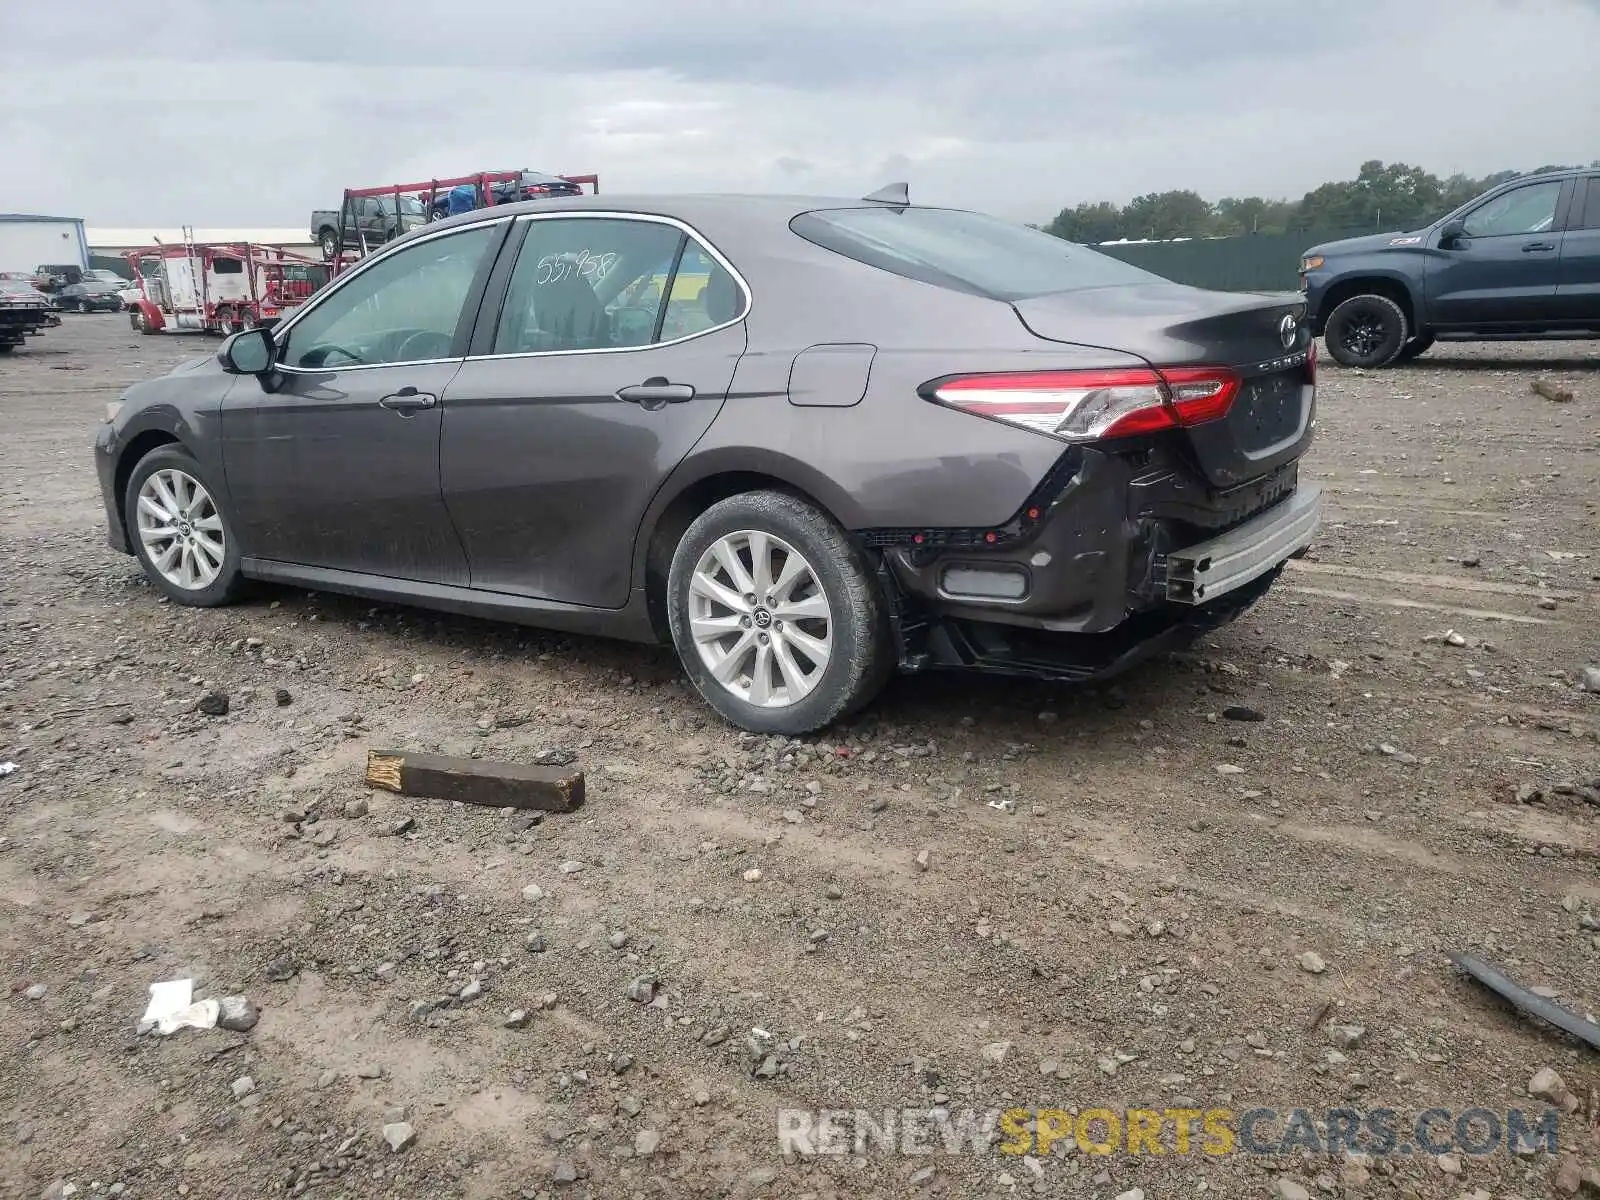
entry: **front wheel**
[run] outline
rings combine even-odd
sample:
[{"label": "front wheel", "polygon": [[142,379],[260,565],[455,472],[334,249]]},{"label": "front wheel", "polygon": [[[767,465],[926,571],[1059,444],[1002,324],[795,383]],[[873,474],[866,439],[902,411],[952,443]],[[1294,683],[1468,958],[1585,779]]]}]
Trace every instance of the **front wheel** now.
[{"label": "front wheel", "polygon": [[232,525],[202,467],[186,450],[171,444],[152,449],[134,468],[125,493],[125,518],[136,555],[152,583],[175,602],[198,607],[214,607],[229,603],[240,596],[246,584],[240,568],[240,552]]},{"label": "front wheel", "polygon": [[1344,300],[1329,315],[1323,335],[1329,352],[1342,366],[1376,368],[1391,362],[1402,350],[1408,338],[1408,323],[1404,312],[1397,303],[1386,296],[1375,294],[1360,294]]},{"label": "front wheel", "polygon": [[685,669],[700,695],[731,724],[752,732],[792,735],[810,733],[860,709],[879,693],[896,666],[887,612],[869,565],[835,522],[808,502],[780,492],[762,491],[736,495],[712,505],[689,526],[673,555],[668,578],[667,609],[673,641]]}]

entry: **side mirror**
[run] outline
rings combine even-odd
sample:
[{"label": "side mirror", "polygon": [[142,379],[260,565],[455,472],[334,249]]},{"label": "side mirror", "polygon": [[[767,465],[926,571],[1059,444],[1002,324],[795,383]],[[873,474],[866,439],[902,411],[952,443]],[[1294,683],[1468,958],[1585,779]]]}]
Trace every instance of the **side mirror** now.
[{"label": "side mirror", "polygon": [[1464,221],[1458,219],[1447,222],[1440,230],[1440,244],[1445,245],[1466,237],[1466,229]]},{"label": "side mirror", "polygon": [[258,327],[232,334],[223,343],[217,353],[217,360],[228,374],[262,376],[271,371],[275,363],[276,346],[269,330]]}]

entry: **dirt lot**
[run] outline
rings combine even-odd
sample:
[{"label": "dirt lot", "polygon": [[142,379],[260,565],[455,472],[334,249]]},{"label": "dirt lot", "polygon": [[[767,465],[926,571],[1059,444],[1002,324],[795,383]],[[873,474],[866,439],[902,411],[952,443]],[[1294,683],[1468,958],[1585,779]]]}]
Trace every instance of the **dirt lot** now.
[{"label": "dirt lot", "polygon": [[[1415,366],[1366,375],[1324,367],[1320,437],[1306,470],[1332,498],[1325,535],[1251,614],[1199,648],[1095,693],[963,679],[901,681],[861,722],[804,743],[739,736],[687,692],[668,653],[281,590],[229,611],[193,611],[159,601],[134,563],[107,549],[90,451],[93,424],[122,386],[213,348],[210,341],[133,337],[121,317],[70,317],[0,365],[0,751],[19,768],[0,782],[0,944],[10,985],[0,1000],[0,1191],[7,1195],[246,1196],[1014,1196],[1222,1195],[1545,1196],[1600,1160],[1582,1111],[1560,1125],[1571,1166],[1545,1154],[1392,1155],[1367,1164],[1321,1153],[1174,1153],[1094,1156],[1061,1139],[1051,1155],[859,1153],[781,1158],[778,1109],[1068,1108],[1395,1109],[1403,1131],[1426,1108],[1545,1111],[1529,1079],[1552,1066],[1580,1098],[1600,1082],[1595,1053],[1515,1016],[1444,960],[1444,949],[1473,949],[1580,1012],[1600,1010],[1600,805],[1600,696],[1580,690],[1584,666],[1600,662],[1600,343],[1437,349]],[[590,781],[587,807],[527,829],[506,814],[370,793],[360,782],[368,747],[398,746],[526,760],[542,749],[573,750]],[[245,993],[261,1011],[253,1030],[135,1034],[151,982],[184,977],[205,997]],[[1573,390],[1570,404],[1531,394],[1536,375]],[[416,1141],[392,1152],[380,1129],[403,1120]],[[226,717],[195,711],[209,691],[230,695]],[[659,981],[653,1006],[627,996],[643,975]],[[1229,705],[1259,710],[1261,723],[1223,717]]]}]

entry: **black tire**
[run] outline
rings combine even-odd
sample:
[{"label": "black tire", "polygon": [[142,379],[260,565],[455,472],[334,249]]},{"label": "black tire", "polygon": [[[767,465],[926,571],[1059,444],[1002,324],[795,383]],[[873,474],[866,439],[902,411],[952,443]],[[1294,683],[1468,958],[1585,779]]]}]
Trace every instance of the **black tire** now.
[{"label": "black tire", "polygon": [[1408,339],[1408,324],[1403,310],[1393,300],[1379,294],[1361,294],[1346,299],[1335,308],[1327,320],[1324,336],[1328,351],[1337,362],[1348,367],[1375,368],[1388,364],[1398,355]]},{"label": "black tire", "polygon": [[319,233],[319,243],[323,259],[330,262],[337,257],[338,245],[338,232],[325,229]]},{"label": "black tire", "polygon": [[[881,691],[895,670],[894,649],[886,604],[869,563],[836,523],[809,502],[781,492],[761,491],[734,495],[711,506],[690,525],[675,549],[668,576],[667,615],[674,644],[689,679],[709,705],[734,726],[756,733],[797,735],[813,732],[861,709]],[[809,565],[828,604],[832,650],[812,690],[799,701],[783,707],[765,707],[740,697],[716,680],[701,657],[689,627],[690,584],[697,565],[711,546],[725,536],[742,531],[760,532],[787,541]]]},{"label": "black tire", "polygon": [[[150,451],[134,467],[124,494],[124,523],[136,556],[152,584],[175,602],[193,607],[217,607],[234,602],[245,594],[249,586],[240,568],[240,550],[233,524],[216,485],[193,456],[180,446],[168,444]],[[155,567],[139,534],[136,517],[139,491],[151,474],[164,469],[177,469],[197,480],[210,495],[223,527],[224,553],[221,569],[210,585],[202,589],[187,589],[172,583]]]},{"label": "black tire", "polygon": [[1415,359],[1428,351],[1435,343],[1435,334],[1422,334],[1407,341],[1395,358],[1395,362],[1406,362]]}]

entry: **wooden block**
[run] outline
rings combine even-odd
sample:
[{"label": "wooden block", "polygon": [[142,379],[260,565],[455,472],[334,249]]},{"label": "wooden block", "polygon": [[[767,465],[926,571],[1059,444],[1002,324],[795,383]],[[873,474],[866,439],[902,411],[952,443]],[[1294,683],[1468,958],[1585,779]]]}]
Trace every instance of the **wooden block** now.
[{"label": "wooden block", "polygon": [[535,809],[567,813],[580,807],[584,799],[584,774],[570,767],[532,766],[494,761],[398,751],[369,750],[366,779],[369,785],[402,794],[497,808]]},{"label": "wooden block", "polygon": [[1560,403],[1569,403],[1573,401],[1574,395],[1570,390],[1564,389],[1544,379],[1535,379],[1530,385],[1532,391],[1550,401]]}]

